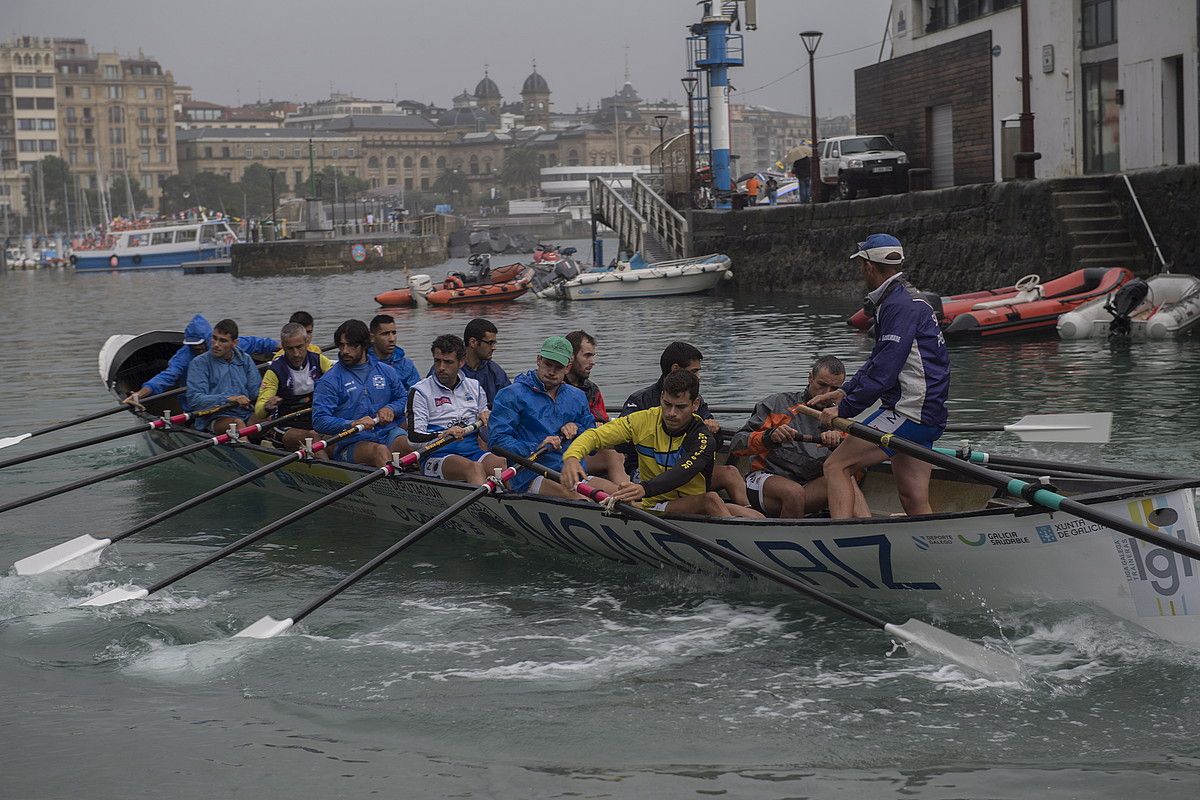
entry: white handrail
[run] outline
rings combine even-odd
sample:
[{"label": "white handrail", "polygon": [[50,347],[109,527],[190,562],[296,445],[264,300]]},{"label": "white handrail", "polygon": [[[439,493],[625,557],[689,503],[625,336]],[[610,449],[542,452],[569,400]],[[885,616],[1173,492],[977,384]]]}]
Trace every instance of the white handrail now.
[{"label": "white handrail", "polygon": [[1127,174],[1123,173],[1121,175],[1125,183],[1144,227],[1150,239],[1161,266],[1161,274],[1169,274],[1170,270],[1153,233],[1151,229]]}]

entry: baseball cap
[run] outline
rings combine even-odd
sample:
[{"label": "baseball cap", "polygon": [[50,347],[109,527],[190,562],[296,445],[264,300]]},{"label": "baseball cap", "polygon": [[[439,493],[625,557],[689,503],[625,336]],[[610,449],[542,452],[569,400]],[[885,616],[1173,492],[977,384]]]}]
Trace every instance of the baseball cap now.
[{"label": "baseball cap", "polygon": [[544,340],[538,355],[563,366],[569,365],[575,353],[570,342],[564,336],[551,336]]},{"label": "baseball cap", "polygon": [[883,264],[898,265],[904,261],[904,255],[902,245],[897,238],[888,234],[877,233],[869,236],[862,242],[858,243],[858,250],[850,256],[851,260],[858,258],[863,258],[870,261]]},{"label": "baseball cap", "polygon": [[192,346],[203,345],[207,343],[206,339],[196,336],[185,336],[182,344],[185,346]]}]

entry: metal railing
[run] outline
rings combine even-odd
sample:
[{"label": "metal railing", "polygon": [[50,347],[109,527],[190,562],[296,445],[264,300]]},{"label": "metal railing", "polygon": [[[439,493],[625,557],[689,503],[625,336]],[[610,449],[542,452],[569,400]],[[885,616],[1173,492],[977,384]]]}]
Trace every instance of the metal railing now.
[{"label": "metal railing", "polygon": [[690,237],[687,220],[674,208],[640,176],[635,174],[632,178],[632,204],[634,209],[676,258],[690,256]]},{"label": "metal railing", "polygon": [[1170,273],[1170,268],[1163,255],[1158,243],[1143,211],[1140,203],[1127,174],[1122,173],[1121,176],[1127,188],[1131,198],[1141,220],[1143,226],[1149,238],[1161,267],[1161,273],[1166,274]]},{"label": "metal railing", "polygon": [[643,248],[643,239],[646,223],[633,207],[615,188],[602,178],[593,176],[589,180],[589,203],[593,217],[616,232],[622,246],[632,252],[640,252]]}]

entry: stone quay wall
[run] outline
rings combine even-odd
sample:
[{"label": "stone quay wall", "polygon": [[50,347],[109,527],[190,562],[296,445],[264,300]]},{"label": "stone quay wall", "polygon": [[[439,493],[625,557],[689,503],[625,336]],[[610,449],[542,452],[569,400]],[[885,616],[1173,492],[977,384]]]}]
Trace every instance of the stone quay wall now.
[{"label": "stone quay wall", "polygon": [[[857,243],[873,232],[885,232],[897,236],[905,246],[909,279],[920,288],[945,295],[1011,284],[1025,274],[1036,273],[1046,280],[1072,271],[1070,241],[1055,210],[1052,192],[1105,185],[1121,207],[1130,232],[1149,249],[1149,244],[1122,180],[1116,176],[980,184],[815,205],[787,205],[738,211],[692,211],[689,216],[695,254],[722,252],[732,257],[735,284],[743,290],[857,296],[863,292],[859,270],[847,262]],[[1133,172],[1129,175],[1151,226],[1177,272],[1200,273],[1200,164]]]},{"label": "stone quay wall", "polygon": [[414,270],[427,268],[444,262],[447,257],[447,241],[445,236],[377,236],[359,238],[292,240],[236,244],[232,246],[230,272],[238,277],[342,271],[395,269]]}]

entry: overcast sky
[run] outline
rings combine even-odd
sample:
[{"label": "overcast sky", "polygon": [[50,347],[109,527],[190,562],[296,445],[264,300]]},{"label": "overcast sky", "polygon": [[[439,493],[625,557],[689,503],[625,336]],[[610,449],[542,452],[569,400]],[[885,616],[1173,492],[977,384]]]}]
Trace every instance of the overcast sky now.
[{"label": "overcast sky", "polygon": [[[332,88],[370,99],[404,98],[445,105],[463,89],[473,90],[486,62],[507,103],[516,99],[533,60],[550,85],[554,107],[563,111],[596,102],[623,85],[627,59],[631,82],[644,99],[682,99],[686,27],[700,19],[700,8],[691,0],[357,0],[138,0],[0,0],[5,39],[20,34],[87,38],[93,49],[135,54],[139,48],[173,72],[176,82],[193,87],[196,98],[226,104],[272,98],[302,101],[327,97]],[[746,66],[730,70],[735,102],[808,112],[807,60],[797,33],[812,28],[826,33],[816,54],[818,113],[823,116],[853,112],[853,69],[876,62],[889,8],[889,0],[759,0],[759,30],[744,32]]]}]

